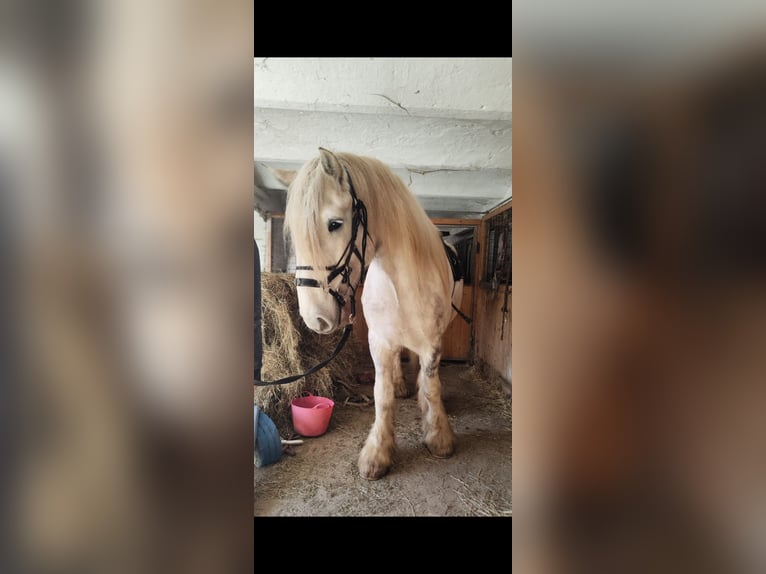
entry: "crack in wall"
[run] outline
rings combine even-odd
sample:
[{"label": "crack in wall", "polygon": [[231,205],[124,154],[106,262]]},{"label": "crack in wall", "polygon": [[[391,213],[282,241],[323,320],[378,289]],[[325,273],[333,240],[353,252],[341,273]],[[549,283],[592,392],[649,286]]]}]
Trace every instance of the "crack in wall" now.
[{"label": "crack in wall", "polygon": [[413,168],[405,167],[410,174],[410,179],[412,173],[416,173],[424,176],[431,173],[442,172],[473,172],[478,170],[475,168],[442,168],[427,170],[418,170]]},{"label": "crack in wall", "polygon": [[383,94],[373,93],[372,95],[381,97],[385,99],[392,104],[401,109],[407,113],[407,115],[411,115],[407,108],[406,108],[400,103]]}]

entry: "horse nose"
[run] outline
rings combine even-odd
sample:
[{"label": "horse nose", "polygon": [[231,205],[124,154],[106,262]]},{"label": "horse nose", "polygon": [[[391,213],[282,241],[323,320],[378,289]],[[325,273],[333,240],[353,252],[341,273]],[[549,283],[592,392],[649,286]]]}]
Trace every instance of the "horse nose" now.
[{"label": "horse nose", "polygon": [[335,327],[335,323],[329,316],[322,311],[318,310],[312,310],[312,312],[302,313],[301,316],[305,325],[314,332],[321,334],[326,334],[332,332]]},{"label": "horse nose", "polygon": [[315,330],[320,333],[325,333],[329,332],[332,328],[329,322],[325,320],[325,319],[321,317],[316,317],[316,326]]}]

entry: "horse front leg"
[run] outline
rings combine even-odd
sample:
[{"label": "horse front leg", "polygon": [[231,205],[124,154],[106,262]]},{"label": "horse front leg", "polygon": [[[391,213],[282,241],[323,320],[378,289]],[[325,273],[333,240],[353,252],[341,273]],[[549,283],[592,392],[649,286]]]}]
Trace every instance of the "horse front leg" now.
[{"label": "horse front leg", "polygon": [[439,458],[447,458],[453,454],[455,447],[456,439],[450,425],[443,405],[441,384],[438,372],[441,353],[440,346],[434,346],[430,351],[420,356],[419,391],[418,397],[421,411],[424,441],[431,454]]},{"label": "horse front leg", "polygon": [[358,466],[360,474],[363,478],[370,480],[377,480],[386,474],[391,467],[395,446],[393,429],[394,421],[394,360],[399,361],[399,352],[397,348],[379,340],[371,330],[369,336],[370,350],[375,367],[374,397],[375,401],[375,420],[359,457]]}]

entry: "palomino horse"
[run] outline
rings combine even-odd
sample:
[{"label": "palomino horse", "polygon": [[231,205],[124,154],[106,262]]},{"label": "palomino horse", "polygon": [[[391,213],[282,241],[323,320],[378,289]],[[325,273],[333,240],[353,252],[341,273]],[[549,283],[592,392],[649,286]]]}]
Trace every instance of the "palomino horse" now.
[{"label": "palomino horse", "polygon": [[425,445],[434,456],[444,458],[451,456],[455,447],[455,438],[442,403],[439,370],[442,335],[455,315],[454,307],[462,298],[462,280],[454,281],[449,258],[440,234],[408,188],[389,168],[378,160],[346,153],[334,153],[320,148],[320,156],[309,161],[298,172],[289,188],[285,217],[285,227],[295,249],[297,262],[296,283],[299,287],[321,287],[297,289],[300,313],[307,326],[319,333],[331,333],[354,319],[356,287],[365,280],[362,302],[369,329],[369,345],[375,368],[375,420],[358,461],[359,473],[366,479],[375,480],[385,475],[391,467],[394,450],[394,398],[407,396],[400,363],[400,350],[405,348],[415,352],[421,361],[418,385]]}]

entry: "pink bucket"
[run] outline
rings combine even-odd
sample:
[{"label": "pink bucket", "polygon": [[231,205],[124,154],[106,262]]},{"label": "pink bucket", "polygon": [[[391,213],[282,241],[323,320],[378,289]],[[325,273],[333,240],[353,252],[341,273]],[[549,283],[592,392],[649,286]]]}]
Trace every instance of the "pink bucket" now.
[{"label": "pink bucket", "polygon": [[293,426],[296,432],[305,437],[313,437],[322,435],[326,432],[333,411],[334,403],[331,399],[310,394],[307,396],[294,399],[291,404],[292,410]]}]

